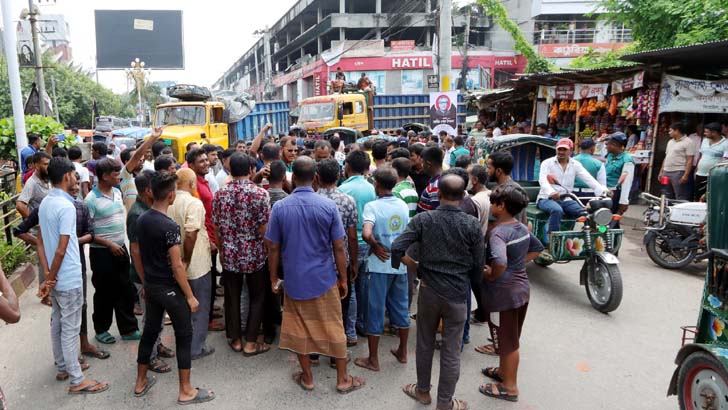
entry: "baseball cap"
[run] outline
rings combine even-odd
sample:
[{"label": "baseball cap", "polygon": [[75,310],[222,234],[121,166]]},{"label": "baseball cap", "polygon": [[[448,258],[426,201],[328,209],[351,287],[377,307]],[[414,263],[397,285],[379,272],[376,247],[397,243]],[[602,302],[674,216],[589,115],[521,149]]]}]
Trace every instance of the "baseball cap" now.
[{"label": "baseball cap", "polygon": [[622,145],[622,146],[626,146],[627,144],[627,138],[625,134],[621,132],[616,132],[612,134],[611,134],[607,137],[605,141],[614,141]]},{"label": "baseball cap", "polygon": [[587,139],[582,140],[579,146],[582,150],[586,150],[590,149],[596,145],[593,139],[589,138],[585,138]]},{"label": "baseball cap", "polygon": [[558,142],[556,146],[556,149],[563,148],[573,149],[574,148],[574,144],[572,140],[568,138],[563,138],[558,141]]}]

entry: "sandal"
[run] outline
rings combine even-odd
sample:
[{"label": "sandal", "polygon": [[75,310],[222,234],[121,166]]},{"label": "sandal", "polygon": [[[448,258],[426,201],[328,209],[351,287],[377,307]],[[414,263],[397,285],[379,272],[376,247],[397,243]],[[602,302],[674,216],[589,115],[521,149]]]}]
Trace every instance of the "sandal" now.
[{"label": "sandal", "polygon": [[138,392],[134,391],[134,396],[138,398],[138,397],[142,397],[146,395],[149,391],[156,383],[157,380],[155,376],[151,376],[147,378],[147,382],[142,391]]},{"label": "sandal", "polygon": [[175,352],[170,348],[160,343],[157,348],[158,357],[159,356],[165,358],[174,358],[175,356]]},{"label": "sandal", "polygon": [[215,397],[214,393],[210,390],[203,390],[197,387],[197,395],[193,399],[187,400],[178,400],[177,403],[181,405],[197,404],[207,402],[213,400]]},{"label": "sandal", "polygon": [[84,356],[89,357],[101,360],[105,360],[109,358],[111,356],[109,352],[107,351],[96,348],[94,351],[90,351],[82,352],[83,357]]},{"label": "sandal", "polygon": [[479,353],[492,356],[496,356],[498,355],[495,349],[495,348],[494,344],[488,344],[486,345],[479,346],[474,349],[474,350]]},{"label": "sandal", "polygon": [[292,375],[293,380],[305,391],[310,391],[314,390],[315,386],[313,385],[306,385],[303,381],[303,372],[301,371],[302,372],[297,372]]},{"label": "sandal", "polygon": [[[105,383],[97,382],[79,390],[74,391],[69,389],[68,394],[71,395],[76,395],[95,394],[107,391],[110,387],[110,385]],[[99,386],[103,386],[102,388],[96,388]]]},{"label": "sandal", "polygon": [[106,344],[114,344],[116,341],[115,337],[113,336],[107,331],[100,334],[96,334],[95,339],[101,343]]},{"label": "sandal", "polygon": [[419,403],[425,405],[430,405],[431,403],[431,399],[429,400],[421,400],[417,395],[417,393],[418,389],[416,384],[410,384],[403,386],[402,390],[405,394],[413,399]]},{"label": "sandal", "polygon": [[452,405],[451,410],[468,410],[468,405],[466,401],[456,399],[452,399]]},{"label": "sandal", "polygon": [[518,402],[518,395],[514,395],[509,393],[502,383],[497,383],[493,384],[489,384],[481,385],[478,390],[483,394],[489,397],[500,399],[512,402]]},{"label": "sandal", "polygon": [[[69,379],[69,373],[67,372],[63,372],[61,373],[57,373],[55,377],[56,381],[65,381]],[[85,363],[80,363],[80,365],[82,372],[84,372],[90,368],[90,365],[89,365]]]},{"label": "sandal", "polygon": [[498,374],[499,367],[486,367],[481,370],[481,373],[485,376],[490,378],[498,382],[502,383],[503,381],[502,377]]},{"label": "sandal", "polygon": [[350,381],[351,379],[351,384],[348,388],[340,389],[337,386],[337,392],[340,394],[347,394],[360,389],[364,387],[366,383],[364,379],[355,376],[349,375]]},{"label": "sandal", "polygon": [[235,347],[233,341],[229,340],[228,339],[228,344],[233,351],[236,352],[241,352],[243,349],[243,345],[241,340],[240,347]]},{"label": "sandal", "polygon": [[151,360],[149,364],[149,370],[156,373],[162,374],[167,373],[171,371],[171,367],[165,362],[161,359],[157,357],[157,358]]},{"label": "sandal", "polygon": [[137,330],[133,332],[125,335],[122,335],[122,340],[127,341],[136,341],[141,340],[141,334],[139,330]]},{"label": "sandal", "polygon": [[251,352],[247,352],[243,350],[243,356],[246,357],[252,357],[261,354],[266,353],[271,350],[270,349],[270,345],[266,347],[261,344],[256,343],[256,347],[255,351]]}]

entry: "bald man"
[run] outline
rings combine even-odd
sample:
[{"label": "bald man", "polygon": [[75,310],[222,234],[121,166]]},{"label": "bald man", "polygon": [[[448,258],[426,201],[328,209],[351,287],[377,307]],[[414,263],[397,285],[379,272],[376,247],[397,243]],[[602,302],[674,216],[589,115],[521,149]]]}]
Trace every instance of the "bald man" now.
[{"label": "bald man", "polygon": [[467,408],[467,404],[453,398],[460,371],[460,348],[465,322],[469,316],[466,301],[471,280],[478,282],[482,280],[485,253],[483,236],[478,219],[463,212],[458,206],[465,193],[465,181],[459,175],[451,174],[442,177],[439,182],[439,208],[427,212],[419,213],[411,219],[407,228],[394,242],[391,248],[392,266],[396,268],[412,243],[418,242],[422,245],[417,270],[422,283],[418,298],[416,363],[417,371],[417,383],[403,386],[404,393],[422,404],[429,404],[432,400],[430,394],[432,362],[438,325],[442,319],[442,345],[440,355],[440,375],[438,388],[437,408]]},{"label": "bald man", "polygon": [[199,309],[192,313],[192,322],[193,332],[191,356],[193,360],[206,356],[214,352],[214,348],[205,345],[207,335],[209,314],[212,303],[211,294],[212,294],[210,242],[207,232],[204,226],[205,218],[205,210],[201,200],[196,197],[197,174],[191,169],[184,168],[177,171],[177,187],[174,203],[168,208],[167,213],[170,218],[175,221],[180,228],[182,241],[182,259],[186,268],[187,279],[194,296],[199,302]]}]

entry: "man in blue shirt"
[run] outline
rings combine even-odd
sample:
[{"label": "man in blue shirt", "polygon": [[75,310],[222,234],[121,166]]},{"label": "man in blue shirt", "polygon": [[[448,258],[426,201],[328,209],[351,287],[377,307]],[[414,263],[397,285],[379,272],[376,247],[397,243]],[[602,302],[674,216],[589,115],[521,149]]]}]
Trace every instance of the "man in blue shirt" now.
[{"label": "man in blue shirt", "polygon": [[42,298],[50,294],[52,303],[51,330],[54,360],[58,369],[57,380],[65,380],[70,378],[69,394],[93,394],[108,390],[108,384],[85,378],[78,361],[79,343],[78,335],[80,330],[83,301],[81,262],[76,229],[76,211],[73,198],[68,192],[77,183],[75,166],[67,158],[53,158],[49,164],[48,171],[53,188],[41,204],[39,210],[40,230],[38,234],[38,243],[40,266],[46,279],[39,287],[38,296]]},{"label": "man in blue shirt", "polygon": [[358,218],[357,228],[358,246],[358,275],[355,282],[355,287],[350,290],[350,302],[348,314],[349,319],[346,327],[347,335],[351,342],[356,342],[356,330],[363,332],[364,324],[364,314],[366,306],[366,284],[368,279],[366,262],[369,251],[369,245],[362,239],[363,211],[366,204],[376,199],[374,187],[367,181],[364,175],[369,169],[371,162],[369,155],[364,151],[356,150],[349,153],[345,162],[345,175],[347,179],[340,185],[339,190],[345,194],[352,196],[356,202]]},{"label": "man in blue shirt", "polygon": [[23,176],[28,171],[27,160],[28,158],[38,152],[41,146],[41,139],[39,135],[35,134],[28,134],[28,141],[29,145],[22,149],[20,153],[20,164]]},{"label": "man in blue shirt", "polygon": [[384,330],[385,305],[389,313],[390,325],[398,330],[400,341],[399,348],[390,350],[400,363],[407,363],[407,343],[409,330],[408,293],[409,285],[406,266],[402,265],[398,268],[393,268],[390,259],[390,249],[393,242],[405,229],[409,221],[409,208],[403,201],[392,195],[392,190],[397,183],[398,175],[392,167],[382,167],[374,171],[375,189],[379,199],[368,203],[364,209],[363,239],[370,245],[372,252],[368,259],[369,278],[365,330],[368,338],[369,356],[355,359],[355,365],[374,371],[379,371],[378,345],[380,337]]},{"label": "man in blue shirt", "polygon": [[[284,288],[284,308],[280,339],[280,348],[289,350],[297,354],[302,371],[294,374],[293,378],[304,390],[313,390],[314,384],[309,354],[319,354],[335,358],[337,369],[337,392],[348,393],[364,386],[365,380],[347,374],[346,366],[347,362],[346,337],[343,326],[340,299],[345,297],[348,291],[346,261],[345,232],[335,202],[315,193],[312,188],[316,167],[313,159],[303,156],[293,162],[293,184],[297,187],[292,194],[276,203],[272,209],[265,237],[269,252],[269,271],[274,293],[278,293]],[[285,287],[278,276],[281,260],[285,274]]]}]

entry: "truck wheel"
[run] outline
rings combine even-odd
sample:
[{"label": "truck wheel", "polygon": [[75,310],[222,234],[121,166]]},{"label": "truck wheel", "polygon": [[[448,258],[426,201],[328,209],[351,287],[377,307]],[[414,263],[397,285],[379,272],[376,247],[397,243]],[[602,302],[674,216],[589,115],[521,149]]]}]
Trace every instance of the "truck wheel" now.
[{"label": "truck wheel", "polygon": [[661,267],[668,269],[681,269],[689,265],[695,259],[696,249],[672,249],[664,239],[658,235],[655,235],[645,246],[647,254],[652,261]]},{"label": "truck wheel", "polygon": [[609,264],[599,259],[594,260],[586,260],[585,263],[593,264],[587,271],[587,279],[585,285],[586,292],[589,300],[593,308],[603,313],[608,313],[617,309],[621,302],[623,291],[621,273],[617,264]]},{"label": "truck wheel", "polygon": [[678,375],[678,398],[681,410],[723,409],[728,408],[728,378],[721,363],[712,355],[704,351],[699,351],[691,354],[681,363]]}]

